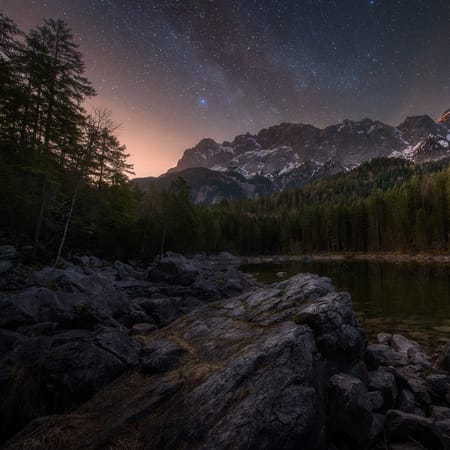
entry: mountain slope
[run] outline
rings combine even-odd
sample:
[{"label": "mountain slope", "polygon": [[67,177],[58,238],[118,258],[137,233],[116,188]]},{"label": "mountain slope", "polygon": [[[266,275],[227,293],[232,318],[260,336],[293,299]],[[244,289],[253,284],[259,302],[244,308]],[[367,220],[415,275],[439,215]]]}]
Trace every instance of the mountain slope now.
[{"label": "mountain slope", "polygon": [[254,198],[274,192],[301,187],[318,179],[326,178],[337,173],[350,170],[373,158],[386,157],[401,158],[416,163],[439,160],[450,157],[450,110],[446,110],[437,122],[426,115],[407,117],[399,126],[395,127],[368,118],[358,121],[345,120],[341,123],[321,129],[310,125],[285,123],[264,129],[255,135],[249,134],[239,135],[231,142],[218,143],[211,139],[203,139],[194,147],[186,150],[176,166],[155,181],[156,185],[164,187],[166,181],[182,175],[191,187],[193,201],[203,203],[216,203],[224,198],[243,197]]}]

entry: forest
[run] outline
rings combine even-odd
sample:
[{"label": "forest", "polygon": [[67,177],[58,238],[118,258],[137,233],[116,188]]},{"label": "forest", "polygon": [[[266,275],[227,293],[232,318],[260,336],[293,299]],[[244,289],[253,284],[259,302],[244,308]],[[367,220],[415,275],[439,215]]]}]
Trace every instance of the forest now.
[{"label": "forest", "polygon": [[189,199],[189,187],[181,177],[166,190],[151,189],[142,193],[129,179],[134,169],[127,161],[127,150],[117,137],[118,126],[112,118],[112,112],[104,108],[85,109],[86,100],[95,95],[95,88],[85,76],[83,57],[67,24],[60,20],[47,20],[40,26],[24,34],[4,13],[0,15],[0,237],[26,249],[31,260],[58,262],[59,257],[69,254],[94,254],[108,258],[129,258],[147,260],[162,252],[169,250],[185,253],[230,251],[240,254],[299,254],[307,252],[373,252],[386,251],[441,252],[449,250],[450,172],[448,160],[419,166],[399,159],[375,159],[350,172],[312,183],[301,190],[287,191],[253,201],[241,199],[216,205],[193,205]]}]

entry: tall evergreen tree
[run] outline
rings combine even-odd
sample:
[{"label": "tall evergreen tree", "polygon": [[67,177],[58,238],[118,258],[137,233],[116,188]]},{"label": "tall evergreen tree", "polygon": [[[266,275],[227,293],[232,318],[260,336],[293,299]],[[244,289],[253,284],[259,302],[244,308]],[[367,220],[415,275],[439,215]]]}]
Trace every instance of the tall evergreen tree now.
[{"label": "tall evergreen tree", "polygon": [[21,33],[14,22],[0,11],[0,142],[4,144],[15,144],[17,137],[19,114],[20,107],[22,100],[22,94],[20,58],[24,48],[18,38]]},{"label": "tall evergreen tree", "polygon": [[117,131],[120,127],[112,118],[112,112],[104,108],[94,108],[93,112],[87,119],[84,128],[84,137],[85,145],[88,149],[88,154],[86,155],[88,167],[87,174],[91,181],[99,188],[105,185],[120,184],[126,180],[126,176],[134,173],[132,164],[127,163],[127,159],[130,155],[126,153],[126,146],[122,145],[116,135]]},{"label": "tall evergreen tree", "polygon": [[85,99],[96,94],[89,80],[84,75],[84,65],[83,58],[73,37],[71,30],[64,21],[50,19],[45,21],[44,25],[30,31],[26,38],[26,101],[23,125],[23,139],[41,148],[46,152],[58,156],[60,164],[64,166],[68,155],[78,149],[73,145],[77,140],[80,127],[84,123],[85,113],[83,106]]}]

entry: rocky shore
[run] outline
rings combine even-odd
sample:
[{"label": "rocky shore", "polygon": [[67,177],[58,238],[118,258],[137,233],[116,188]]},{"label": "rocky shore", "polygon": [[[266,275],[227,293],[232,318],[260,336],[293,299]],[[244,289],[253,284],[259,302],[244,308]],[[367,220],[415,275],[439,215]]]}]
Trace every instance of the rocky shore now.
[{"label": "rocky shore", "polygon": [[336,292],[329,279],[303,273],[269,286],[251,282],[234,267],[240,260],[228,254],[190,259],[170,253],[144,269],[117,261],[114,265],[90,256],[63,262],[63,267],[33,271],[14,265],[12,248],[2,261],[11,262],[1,275],[0,314],[0,399],[2,414],[0,431],[3,448],[8,449],[270,449],[450,449],[450,346],[445,349],[439,361],[431,361],[418,344],[401,335],[380,333],[376,342],[368,344],[364,331],[355,318],[349,293]]}]

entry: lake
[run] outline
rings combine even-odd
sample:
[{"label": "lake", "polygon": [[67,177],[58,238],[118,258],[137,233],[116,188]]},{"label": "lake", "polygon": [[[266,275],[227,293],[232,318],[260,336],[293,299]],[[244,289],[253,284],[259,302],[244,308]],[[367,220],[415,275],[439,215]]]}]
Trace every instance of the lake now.
[{"label": "lake", "polygon": [[[351,292],[355,312],[364,325],[371,341],[379,331],[404,334],[416,340],[429,349],[433,349],[450,338],[450,266],[430,265],[367,262],[355,261],[303,262],[298,262],[242,265],[240,270],[253,275],[260,282],[271,283],[302,272],[314,273],[331,278],[337,289]],[[287,272],[283,277],[275,275],[280,272]]]}]

